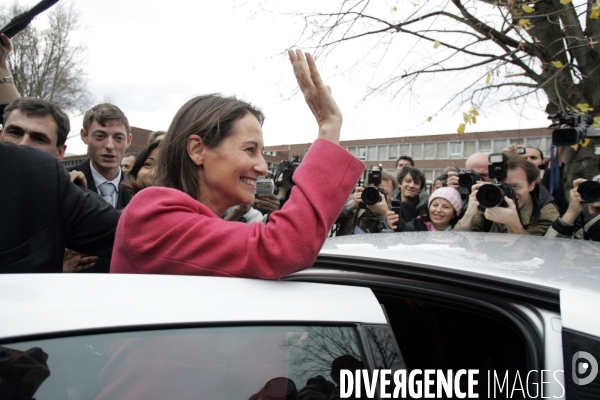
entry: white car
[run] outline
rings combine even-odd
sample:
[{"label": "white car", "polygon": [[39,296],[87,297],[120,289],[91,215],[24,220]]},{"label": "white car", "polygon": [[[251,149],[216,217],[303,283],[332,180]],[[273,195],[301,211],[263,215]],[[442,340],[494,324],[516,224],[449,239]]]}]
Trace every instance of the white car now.
[{"label": "white car", "polygon": [[356,397],[442,398],[599,398],[600,311],[600,245],[592,242],[501,234],[419,232],[346,236],[328,240],[313,268],[289,276],[282,282],[192,276],[63,274],[51,275],[4,275],[0,280],[0,393],[2,400],[21,390],[38,399],[332,399]]}]

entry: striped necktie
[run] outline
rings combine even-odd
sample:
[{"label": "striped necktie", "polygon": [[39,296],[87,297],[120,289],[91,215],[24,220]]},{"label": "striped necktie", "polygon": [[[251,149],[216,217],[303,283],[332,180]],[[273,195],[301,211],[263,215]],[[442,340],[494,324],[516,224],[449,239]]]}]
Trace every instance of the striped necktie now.
[{"label": "striped necktie", "polygon": [[99,189],[105,201],[114,207],[115,205],[113,201],[113,195],[116,190],[115,186],[110,182],[106,181],[100,185]]}]

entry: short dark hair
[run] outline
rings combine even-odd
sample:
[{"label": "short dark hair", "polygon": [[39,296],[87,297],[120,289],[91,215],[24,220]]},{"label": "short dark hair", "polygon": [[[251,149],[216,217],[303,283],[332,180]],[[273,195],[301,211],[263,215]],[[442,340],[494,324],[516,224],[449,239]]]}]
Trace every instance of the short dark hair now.
[{"label": "short dark hair", "polygon": [[420,184],[420,188],[422,189],[426,183],[426,179],[424,173],[418,169],[414,167],[410,166],[405,166],[402,171],[397,178],[399,185],[401,185],[406,176],[406,175],[410,174],[413,179],[415,183]]},{"label": "short dark hair", "polygon": [[410,162],[411,166],[415,167],[414,166],[414,161],[412,157],[405,155],[403,155],[399,157],[396,162],[396,167],[397,167],[400,160],[405,160]]},{"label": "short dark hair", "polygon": [[6,122],[9,116],[14,110],[18,110],[29,118],[33,116],[38,117],[52,116],[57,126],[56,130],[57,136],[57,147],[65,144],[68,135],[70,131],[70,124],[69,117],[55,104],[49,101],[41,99],[28,97],[22,97],[14,100],[6,106],[3,116],[3,121]]},{"label": "short dark hair", "polygon": [[85,113],[83,120],[83,128],[87,133],[94,120],[98,122],[101,126],[105,127],[108,121],[117,121],[125,126],[127,134],[130,134],[130,126],[127,118],[121,109],[114,105],[109,103],[102,103],[93,107]]},{"label": "short dark hair", "polygon": [[139,155],[137,152],[129,152],[124,155],[124,158],[127,157],[133,156],[134,157],[137,159]]},{"label": "short dark hair", "polygon": [[540,159],[543,160],[544,160],[544,156],[542,150],[536,147],[528,146],[525,148],[528,148],[537,150],[540,154]]},{"label": "short dark hair", "polygon": [[522,157],[517,155],[512,155],[508,157],[507,164],[507,170],[514,170],[519,168],[523,170],[526,174],[527,180],[529,184],[536,182],[539,177],[539,170],[534,164]]}]

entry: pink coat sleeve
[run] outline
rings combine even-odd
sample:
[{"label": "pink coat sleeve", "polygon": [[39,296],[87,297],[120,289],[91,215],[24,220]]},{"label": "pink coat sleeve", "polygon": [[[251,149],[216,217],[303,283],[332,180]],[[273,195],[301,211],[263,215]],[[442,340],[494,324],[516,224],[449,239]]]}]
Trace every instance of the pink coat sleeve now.
[{"label": "pink coat sleeve", "polygon": [[171,188],[154,187],[143,190],[134,197],[121,216],[117,230],[110,272],[125,273],[179,274],[246,277],[268,279],[278,279],[288,274],[312,266],[331,228],[364,169],[364,164],[339,146],[325,140],[316,140],[294,174],[295,186],[289,199],[281,210],[272,213],[268,224],[257,223],[249,224],[224,221],[201,203],[182,192]]}]

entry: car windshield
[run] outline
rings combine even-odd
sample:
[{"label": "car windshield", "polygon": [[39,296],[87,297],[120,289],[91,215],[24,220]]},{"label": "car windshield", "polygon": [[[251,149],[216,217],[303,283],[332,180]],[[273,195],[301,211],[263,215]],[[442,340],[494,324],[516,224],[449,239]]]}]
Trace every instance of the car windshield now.
[{"label": "car windshield", "polygon": [[36,373],[40,366],[25,360],[28,353],[21,353],[37,347],[48,355],[47,364],[51,374],[34,395],[38,399],[67,399],[71,400],[90,399],[224,399],[293,398],[309,384],[328,395],[339,391],[339,369],[362,369],[362,357],[354,328],[322,326],[253,326],[243,327],[193,328],[90,335],[4,344],[13,351],[13,366]]}]

